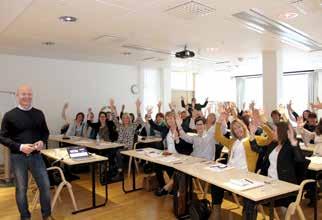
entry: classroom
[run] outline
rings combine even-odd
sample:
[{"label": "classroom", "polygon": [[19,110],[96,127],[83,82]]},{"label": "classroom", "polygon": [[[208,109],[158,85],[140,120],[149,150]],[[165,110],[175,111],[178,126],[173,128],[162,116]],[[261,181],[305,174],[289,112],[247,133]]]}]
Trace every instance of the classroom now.
[{"label": "classroom", "polygon": [[1,0],[0,8],[0,220],[9,220],[238,220],[317,220],[322,218],[322,77],[322,0],[70,0]]}]

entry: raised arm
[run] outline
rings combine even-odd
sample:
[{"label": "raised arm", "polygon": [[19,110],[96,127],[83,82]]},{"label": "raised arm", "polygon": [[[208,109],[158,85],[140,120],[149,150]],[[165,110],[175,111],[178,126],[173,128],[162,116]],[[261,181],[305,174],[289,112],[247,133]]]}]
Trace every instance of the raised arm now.
[{"label": "raised arm", "polygon": [[181,138],[185,141],[191,144],[193,144],[193,137],[186,134],[182,127],[182,119],[179,117],[176,118],[176,123],[179,131],[180,137]]},{"label": "raised arm", "polygon": [[208,97],[207,97],[203,105],[200,105],[201,108],[203,108],[207,106],[208,102]]},{"label": "raised arm", "polygon": [[305,144],[309,143],[309,142],[315,138],[315,133],[313,132],[311,132],[305,129],[304,126],[305,124],[302,117],[298,117],[297,124],[297,131],[302,137]]},{"label": "raised arm", "polygon": [[214,137],[217,142],[222,144],[228,148],[231,149],[235,140],[231,139],[228,138],[223,135],[222,130],[222,124],[225,123],[225,118],[227,117],[227,113],[223,112],[218,119],[215,125],[215,132]]},{"label": "raised arm", "polygon": [[62,117],[62,118],[66,124],[69,124],[69,122],[67,118],[67,114],[66,114],[69,104],[67,101],[63,106],[61,115]]},{"label": "raised arm", "polygon": [[112,99],[110,99],[110,103],[108,104],[110,104],[109,108],[111,109],[112,120],[117,128],[118,130],[120,127],[120,123],[118,118],[117,117],[117,111],[114,100]]},{"label": "raised arm", "polygon": [[157,105],[158,111],[158,113],[161,113],[162,102],[160,100]]},{"label": "raised arm", "polygon": [[185,101],[184,103],[184,98],[185,97],[181,96],[181,106],[184,108],[186,108]]},{"label": "raised arm", "polygon": [[143,127],[144,123],[141,113],[141,108],[140,110],[141,106],[141,102],[138,98],[136,102],[137,118],[135,123],[138,125],[142,125]]}]

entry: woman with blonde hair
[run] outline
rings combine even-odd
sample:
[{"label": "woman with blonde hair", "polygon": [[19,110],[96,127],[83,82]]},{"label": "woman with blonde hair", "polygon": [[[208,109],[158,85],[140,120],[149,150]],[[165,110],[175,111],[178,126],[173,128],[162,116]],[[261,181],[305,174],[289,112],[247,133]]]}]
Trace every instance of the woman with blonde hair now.
[{"label": "woman with blonde hair", "polygon": [[[215,140],[219,142],[228,148],[230,152],[230,155],[228,161],[228,165],[239,169],[247,171],[254,172],[256,167],[256,163],[258,158],[258,153],[253,151],[252,150],[250,142],[251,140],[255,139],[259,146],[264,146],[269,144],[273,139],[274,135],[267,125],[266,126],[263,122],[262,127],[267,136],[256,136],[255,132],[259,123],[257,119],[252,121],[249,127],[251,132],[249,132],[246,126],[242,121],[238,119],[234,119],[231,123],[231,129],[232,139],[225,137],[222,133],[221,129],[224,122],[225,124],[228,117],[228,110],[222,112],[219,118],[216,123],[215,128],[215,134],[214,136]],[[224,190],[221,188],[216,186],[212,186],[211,189],[213,208],[210,219],[215,220],[221,219],[220,215],[221,211],[221,205],[223,200],[224,194]],[[244,199],[244,206],[243,213],[244,219],[253,219],[255,210],[246,208],[249,207],[254,207],[251,201]]]}]

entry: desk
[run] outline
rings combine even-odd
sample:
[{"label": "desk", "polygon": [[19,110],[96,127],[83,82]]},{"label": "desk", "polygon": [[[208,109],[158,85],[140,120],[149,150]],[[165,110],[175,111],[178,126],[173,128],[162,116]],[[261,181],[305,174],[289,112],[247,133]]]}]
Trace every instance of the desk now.
[{"label": "desk", "polygon": [[82,146],[96,150],[102,151],[100,150],[106,150],[110,149],[123,147],[124,145],[120,143],[112,142],[100,141],[98,144],[95,140],[87,138],[81,137],[70,136],[69,139],[65,139],[64,140],[63,135],[50,135],[49,138],[50,141],[54,141],[59,142],[66,143],[79,146]]},{"label": "desk", "polygon": [[318,198],[317,183],[319,179],[319,177],[322,173],[322,157],[316,156],[312,156],[310,157],[306,157],[306,159],[309,159],[311,161],[309,165],[308,170],[310,170],[314,172],[315,173],[316,187],[316,193],[315,191],[316,197],[315,196],[316,201],[314,207],[314,219],[316,220],[318,219],[317,212],[318,207],[317,206],[318,202]]},{"label": "desk", "polygon": [[[55,160],[60,160],[60,162],[70,166],[75,166],[83,164],[91,164],[92,186],[92,206],[87,208],[81,209],[73,212],[73,214],[105,206],[108,200],[108,195],[107,184],[105,184],[105,201],[101,204],[97,205],[96,202],[96,182],[95,178],[96,174],[95,169],[96,164],[101,163],[107,163],[108,159],[108,158],[94,154],[91,155],[88,159],[84,160],[74,160],[70,159],[67,150],[67,148],[57,148],[55,149],[50,149],[42,150],[41,153],[47,157],[48,157]],[[105,175],[107,175],[106,172]]]},{"label": "desk", "polygon": [[162,140],[162,138],[153,136],[149,136],[143,137],[144,136],[139,136],[138,139],[137,143],[150,143],[161,142]]},{"label": "desk", "polygon": [[314,152],[315,148],[315,145],[313,144],[308,144],[307,146],[303,143],[302,142],[298,145],[300,145],[301,150],[310,152]]},{"label": "desk", "polygon": [[[240,170],[236,168],[232,168],[228,170],[220,172],[216,172],[205,169],[208,166],[215,163],[213,161],[209,161],[202,158],[195,157],[178,154],[173,154],[170,156],[163,156],[162,151],[150,148],[147,148],[143,150],[137,150],[123,151],[122,154],[132,157],[141,159],[166,166],[171,167],[188,175],[192,178],[195,177],[217,186],[260,204],[270,202],[270,219],[273,219],[273,213],[274,201],[278,199],[287,197],[296,194],[300,186],[279,180],[272,180],[271,178],[257,174]],[[228,186],[226,183],[233,178],[245,178],[256,181],[266,182],[263,186],[243,191],[240,191]],[[133,186],[133,190],[137,190],[134,182]],[[154,156],[148,156],[152,154]],[[132,181],[135,181],[134,177]],[[170,158],[169,160],[165,158]]]}]

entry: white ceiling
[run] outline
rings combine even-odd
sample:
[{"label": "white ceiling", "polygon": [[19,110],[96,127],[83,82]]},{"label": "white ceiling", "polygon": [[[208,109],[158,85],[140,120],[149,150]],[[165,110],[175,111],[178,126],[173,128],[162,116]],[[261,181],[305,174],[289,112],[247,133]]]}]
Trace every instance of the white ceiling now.
[{"label": "white ceiling", "polygon": [[[284,22],[305,33],[318,42],[322,42],[322,8],[318,4],[318,0],[304,0],[305,13],[288,4],[289,0],[196,0],[216,9],[216,13],[190,20],[186,20],[165,13],[165,10],[189,0],[0,0],[0,53],[4,53],[66,59],[106,62],[135,65],[140,64],[167,65],[174,60],[170,55],[126,49],[121,46],[127,44],[173,52],[183,48],[186,43],[189,48],[196,51],[202,56],[218,61],[235,60],[239,57],[253,58],[259,56],[262,50],[271,49],[281,49],[285,51],[302,52],[282,44],[273,34],[260,34],[245,28],[232,14],[254,8],[271,18]],[[281,13],[297,11],[300,15],[292,20],[284,20],[278,17]],[[62,23],[58,18],[64,15],[76,16],[79,20],[75,23]],[[47,41],[56,42],[55,46],[46,46],[41,43]],[[103,35],[115,36],[116,38],[95,39]],[[154,61],[142,61],[144,58],[155,57]],[[318,52],[304,55],[313,56],[319,56]],[[123,55],[124,52],[132,52],[130,56]],[[218,48],[212,51],[207,51],[207,48]],[[158,57],[162,61],[155,61]]]}]

